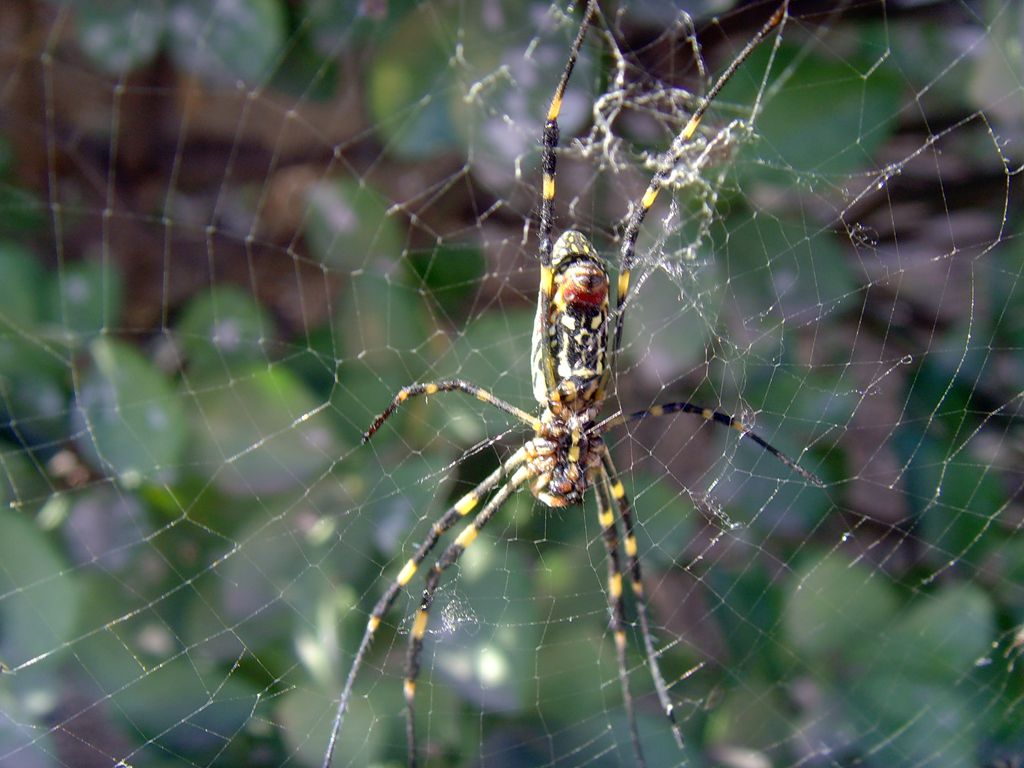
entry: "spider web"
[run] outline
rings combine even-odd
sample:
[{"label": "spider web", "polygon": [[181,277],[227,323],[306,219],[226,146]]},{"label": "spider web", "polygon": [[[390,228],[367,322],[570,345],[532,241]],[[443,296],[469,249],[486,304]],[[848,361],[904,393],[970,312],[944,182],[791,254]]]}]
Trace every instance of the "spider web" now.
[{"label": "spider web", "polygon": [[[320,765],[343,681],[373,605],[438,517],[527,438],[508,417],[458,393],[409,401],[366,447],[358,438],[401,385],[458,375],[532,412],[529,361],[534,306],[541,122],[580,18],[560,5],[450,2],[36,2],[0,8],[0,275],[0,765]],[[649,766],[1004,766],[1024,763],[1020,650],[1024,642],[1024,547],[1021,498],[1024,296],[1019,197],[1024,115],[1019,4],[954,2],[793,3],[784,21],[722,91],[644,225],[609,414],[685,399],[735,415],[824,481],[817,489],[735,432],[683,415],[628,424],[607,438],[634,508],[656,643],[687,745],[679,751],[656,701],[631,605],[629,672]],[[427,637],[416,702],[420,761],[431,766],[609,766],[633,764],[608,617],[605,555],[594,505],[552,511],[517,493],[444,578]],[[777,6],[699,2],[686,9],[640,1],[604,9],[588,36],[562,112],[555,228],[585,231],[615,270],[624,220],[698,100]],[[404,653],[422,581],[417,578],[386,619],[360,674],[333,765],[404,764]]]}]

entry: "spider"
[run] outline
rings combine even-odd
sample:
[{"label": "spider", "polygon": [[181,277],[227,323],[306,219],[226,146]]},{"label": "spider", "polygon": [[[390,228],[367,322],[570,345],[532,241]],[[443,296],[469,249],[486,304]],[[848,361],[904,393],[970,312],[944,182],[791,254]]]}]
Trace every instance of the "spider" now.
[{"label": "spider", "polygon": [[507,413],[533,429],[535,435],[440,517],[372,610],[339,701],[323,766],[329,767],[357,675],[374,636],[402,589],[407,586],[445,533],[492,495],[429,569],[409,638],[404,686],[409,767],[416,764],[414,701],[422,647],[435,594],[445,570],[453,566],[507,499],[524,484],[543,505],[556,508],[582,504],[586,490],[594,488],[608,565],[607,588],[620,682],[636,765],[645,767],[628,680],[626,660],[627,641],[617,508],[624,532],[622,547],[646,656],[658,698],[679,747],[683,742],[650,630],[632,508],[602,435],[612,428],[635,420],[683,412],[735,429],[815,486],[823,483],[730,415],[686,402],[671,402],[628,414],[619,413],[599,421],[621,340],[631,270],[636,262],[635,244],[644,219],[676,166],[712,100],[750,53],[785,17],[789,0],[785,0],[710,89],[673,143],[639,203],[634,207],[624,230],[614,313],[609,309],[610,279],[606,264],[583,233],[569,229],[552,244],[556,156],[559,139],[558,119],[564,94],[592,17],[597,13],[597,0],[589,0],[547,114],[542,141],[542,189],[539,228],[540,281],[531,352],[532,392],[541,412],[538,417],[498,398],[473,383],[458,379],[413,384],[402,388],[362,437],[364,445],[399,407],[411,397],[461,391]]}]

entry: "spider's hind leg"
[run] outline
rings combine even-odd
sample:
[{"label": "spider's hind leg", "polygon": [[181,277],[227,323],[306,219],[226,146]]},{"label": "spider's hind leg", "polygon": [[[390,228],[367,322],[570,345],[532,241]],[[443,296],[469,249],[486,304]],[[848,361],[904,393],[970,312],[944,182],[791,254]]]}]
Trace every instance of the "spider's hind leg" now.
[{"label": "spider's hind leg", "polygon": [[[618,506],[625,533],[624,548],[628,561],[628,569],[642,637],[650,671],[661,707],[670,724],[674,738],[679,748],[683,748],[682,734],[674,713],[674,707],[668,692],[668,687],[661,672],[651,630],[645,592],[643,587],[641,569],[634,526],[634,517],[629,499],[615,469],[609,450],[606,445],[602,454],[601,486],[606,498],[613,498]],[[609,502],[607,514],[611,515]]]},{"label": "spider's hind leg", "polygon": [[407,739],[409,768],[415,768],[416,760],[414,706],[416,683],[420,667],[420,657],[429,619],[429,612],[443,572],[456,564],[463,553],[470,546],[493,515],[530,475],[530,467],[523,465],[515,472],[506,484],[493,495],[473,520],[445,550],[428,572],[421,602],[413,623],[407,654],[406,674],[403,688],[407,707]]},{"label": "spider's hind leg", "polygon": [[504,475],[523,464],[527,452],[521,448],[472,490],[461,497],[431,528],[430,532],[413,555],[405,564],[387,590],[377,602],[370,615],[361,641],[349,670],[335,714],[331,733],[322,768],[329,768],[352,693],[354,683],[374,637],[384,617],[392,607],[400,592],[411,580],[422,563],[437,544],[441,536],[473,510],[479,503],[482,496],[498,484]]},{"label": "spider's hind leg", "polygon": [[626,651],[627,638],[622,584],[623,580],[619,549],[619,535],[603,467],[598,466],[589,471],[590,483],[594,488],[598,506],[598,517],[601,528],[608,566],[608,600],[612,615],[613,631],[621,689],[636,764],[642,768],[646,765],[640,741],[632,695],[629,687]]}]

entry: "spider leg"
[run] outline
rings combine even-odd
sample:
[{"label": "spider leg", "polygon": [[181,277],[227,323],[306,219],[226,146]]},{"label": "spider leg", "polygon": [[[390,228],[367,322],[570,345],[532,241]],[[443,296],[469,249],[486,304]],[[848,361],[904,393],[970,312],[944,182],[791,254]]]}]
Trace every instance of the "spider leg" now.
[{"label": "spider leg", "polygon": [[323,768],[329,768],[351,696],[354,683],[374,636],[384,617],[393,605],[401,589],[409,583],[421,564],[433,549],[442,535],[474,509],[484,494],[497,485],[501,478],[525,461],[525,449],[519,449],[501,466],[495,470],[471,491],[463,496],[432,526],[431,531],[402,569],[383,596],[379,599],[372,612],[345,682],[335,715],[328,747],[322,764]]},{"label": "spider leg", "polygon": [[385,411],[377,417],[362,437],[362,444],[368,442],[388,418],[397,410],[399,406],[411,397],[422,395],[431,395],[441,392],[459,391],[468,394],[513,416],[537,430],[541,423],[539,419],[517,407],[498,398],[483,388],[461,379],[454,379],[428,383],[415,384],[404,387],[399,391]]},{"label": "spider leg", "polygon": [[783,0],[777,10],[746,45],[705,95],[682,131],[677,135],[660,163],[660,169],[653,175],[639,204],[634,206],[624,233],[617,290],[616,320],[614,338],[613,357],[617,358],[619,352],[624,318],[624,306],[629,294],[631,271],[635,265],[635,246],[644,219],[648,211],[654,204],[663,186],[672,174],[707,110],[722,89],[753,51],[775,27],[779,25],[788,11],[789,0]]},{"label": "spider leg", "polygon": [[[559,130],[557,122],[561,109],[565,91],[575,65],[586,32],[597,5],[597,0],[589,0],[581,23],[559,82],[552,98],[544,127],[542,145],[542,198],[539,228],[539,252],[542,268],[550,268],[553,243],[551,236],[553,225],[553,201],[555,194],[555,178],[556,160],[555,151],[559,142]],[[548,281],[550,284],[550,272],[547,272]]]},{"label": "spider leg", "polygon": [[595,494],[598,504],[598,515],[608,563],[608,598],[613,620],[613,630],[621,688],[636,764],[642,768],[647,765],[640,744],[639,733],[637,727],[633,701],[628,682],[628,667],[626,655],[626,637],[621,565],[618,544],[618,531],[604,471],[600,466],[590,471],[590,480],[595,489]]},{"label": "spider leg", "polygon": [[516,470],[508,482],[495,493],[472,521],[445,550],[428,572],[420,606],[415,617],[409,641],[404,691],[407,711],[408,768],[416,768],[414,704],[416,681],[420,667],[420,657],[428,624],[430,609],[442,575],[448,568],[455,564],[493,515],[530,475],[529,466],[523,466]]},{"label": "spider leg", "polygon": [[609,449],[605,445],[602,455],[602,465],[601,480],[606,494],[616,501],[625,532],[624,549],[627,557],[631,585],[648,663],[662,709],[670,723],[673,735],[679,748],[683,749],[682,735],[674,713],[674,707],[668,692],[668,687],[661,672],[650,626],[646,597],[643,586],[637,543],[634,528],[634,518],[630,502],[613,463]]},{"label": "spider leg", "polygon": [[[597,8],[597,0],[589,0],[566,64],[550,104],[543,131],[542,146],[542,195],[539,228],[539,254],[541,265],[541,276],[538,300],[538,331],[542,340],[548,340],[548,317],[547,308],[551,299],[553,283],[552,260],[553,202],[555,195],[556,149],[559,143],[559,130],[557,119],[560,113],[565,91],[573,70],[591,18]],[[547,393],[554,392],[556,387],[555,375],[550,360],[544,360],[542,366]],[[547,349],[546,342],[542,348]]]},{"label": "spider leg", "polygon": [[717,423],[735,430],[751,440],[813,485],[824,488],[825,484],[816,475],[804,469],[794,460],[766,441],[742,422],[724,413],[687,402],[682,401],[656,405],[646,410],[625,414],[620,414],[604,421],[595,428],[594,432],[599,435],[622,424],[650,417],[659,417],[670,414],[680,412],[698,415],[707,421]]}]

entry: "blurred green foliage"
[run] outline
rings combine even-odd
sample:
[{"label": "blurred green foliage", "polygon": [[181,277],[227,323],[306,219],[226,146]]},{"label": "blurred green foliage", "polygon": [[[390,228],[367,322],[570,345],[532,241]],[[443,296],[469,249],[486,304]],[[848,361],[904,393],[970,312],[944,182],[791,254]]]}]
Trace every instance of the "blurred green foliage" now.
[{"label": "blurred green foliage", "polygon": [[[56,766],[89,747],[139,765],[320,763],[339,689],[374,602],[446,504],[484,477],[521,435],[491,444],[510,424],[459,396],[411,402],[364,448],[358,437],[400,385],[457,374],[527,408],[532,300],[494,301],[485,221],[497,209],[514,243],[537,200],[511,167],[536,176],[540,121],[573,30],[568,26],[537,40],[533,23],[547,4],[509,8],[500,32],[472,5],[334,2],[154,0],[60,5],[95,75],[119,84],[163,60],[210,88],[329,101],[347,66],[358,67],[370,164],[326,140],[325,158],[346,157],[304,192],[299,235],[272,246],[278,287],[308,269],[329,298],[318,323],[297,322],[255,287],[260,270],[246,262],[251,285],[208,277],[183,294],[160,293],[159,321],[141,328],[130,320],[140,290],[196,268],[166,259],[141,274],[115,249],[54,247],[59,238],[96,237],[93,230],[52,231],[77,220],[5,160],[0,170],[0,664],[0,764]],[[983,88],[950,88],[939,105],[923,107],[948,51],[939,26],[836,22],[841,55],[831,56],[794,29],[781,46],[759,49],[721,97],[726,106],[765,100],[752,139],[739,146],[724,180],[708,172],[720,195],[696,267],[649,275],[627,321],[622,408],[682,397],[764,416],[757,429],[830,484],[812,490],[736,435],[714,437],[718,472],[704,473],[677,421],[649,444],[613,439],[641,524],[639,534],[661,652],[688,744],[680,754],[662,717],[644,696],[639,723],[650,765],[720,765],[728,749],[761,750],[774,765],[969,766],[1023,748],[1015,628],[1024,624],[1019,503],[1003,451],[1020,436],[1015,406],[999,382],[1018,381],[1024,334],[1021,239],[1003,235],[976,260],[970,318],[885,316],[881,330],[872,325],[873,294],[886,290],[870,235],[857,242],[830,203],[877,174],[881,156],[906,124],[908,103],[928,114],[971,114]],[[429,766],[621,765],[631,760],[603,591],[604,554],[593,510],[542,511],[525,492],[510,502],[439,594],[419,691],[421,742]],[[400,676],[410,608],[400,599],[359,678],[335,764],[394,766],[405,762]],[[882,442],[898,459],[900,516],[888,519],[863,502],[886,484],[859,465],[854,414],[876,395],[859,377],[859,347],[891,335],[908,338],[905,355],[884,355],[899,408]],[[445,178],[482,185],[464,229],[424,244],[422,222],[394,212],[395,191],[368,179],[377,163],[396,173],[457,158]],[[586,128],[595,79],[608,78],[608,62],[587,55],[567,100],[565,139]],[[246,197],[218,178],[206,228],[251,247],[255,237],[237,236],[221,196]],[[634,693],[651,693],[638,635],[629,650]],[[483,98],[469,99],[470,83],[498,70]],[[608,240],[597,202],[580,213]],[[915,59],[904,58],[921,35],[940,39]],[[168,207],[169,229],[190,223],[188,209]],[[626,119],[621,130],[639,146],[650,137]],[[35,126],[41,144],[63,135],[50,123]],[[691,497],[680,465],[703,482]],[[458,50],[468,83],[450,77]],[[535,71],[518,61],[536,41]],[[241,127],[224,154],[244,145]],[[972,66],[1002,72],[989,57]]]}]

